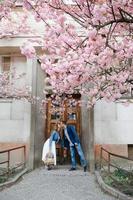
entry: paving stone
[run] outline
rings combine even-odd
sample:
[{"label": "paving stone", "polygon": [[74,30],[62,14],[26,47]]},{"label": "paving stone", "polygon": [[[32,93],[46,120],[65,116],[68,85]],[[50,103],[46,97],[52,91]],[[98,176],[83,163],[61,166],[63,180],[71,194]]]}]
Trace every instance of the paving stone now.
[{"label": "paving stone", "polygon": [[9,188],[7,188],[0,192],[0,200],[54,200],[115,200],[115,198],[107,194],[103,193],[99,187],[100,186],[96,183],[95,176],[87,172],[83,172],[83,170],[79,168],[78,170],[72,172],[68,171],[68,168],[59,168],[48,171],[42,167],[42,168],[37,169],[23,176],[23,180],[21,181]]}]

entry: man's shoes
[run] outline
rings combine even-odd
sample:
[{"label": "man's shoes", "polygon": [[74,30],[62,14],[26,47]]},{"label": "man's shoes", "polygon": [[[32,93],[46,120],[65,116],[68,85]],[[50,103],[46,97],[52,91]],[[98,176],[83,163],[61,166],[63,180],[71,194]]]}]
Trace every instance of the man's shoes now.
[{"label": "man's shoes", "polygon": [[73,167],[68,170],[70,171],[75,171],[76,169],[77,168],[73,168]]},{"label": "man's shoes", "polygon": [[87,170],[87,166],[84,166],[84,172],[88,171]]}]

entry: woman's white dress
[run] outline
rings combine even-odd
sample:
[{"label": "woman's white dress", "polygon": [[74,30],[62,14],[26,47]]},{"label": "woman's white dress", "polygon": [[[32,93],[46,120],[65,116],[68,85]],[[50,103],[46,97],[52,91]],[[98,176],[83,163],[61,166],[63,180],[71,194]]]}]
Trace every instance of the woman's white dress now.
[{"label": "woman's white dress", "polygon": [[[50,139],[48,138],[44,144],[42,154],[42,161],[45,161],[46,157],[46,155],[49,151],[49,143]],[[52,141],[51,152],[53,153],[54,157],[54,165],[56,165],[56,148],[55,141]]]}]

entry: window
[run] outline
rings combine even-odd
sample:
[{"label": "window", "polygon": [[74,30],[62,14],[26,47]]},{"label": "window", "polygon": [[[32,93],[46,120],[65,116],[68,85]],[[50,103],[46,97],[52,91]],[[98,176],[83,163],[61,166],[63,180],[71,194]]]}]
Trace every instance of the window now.
[{"label": "window", "polygon": [[10,73],[11,61],[11,57],[9,56],[0,56],[0,98],[8,98],[6,97],[11,95],[9,95],[10,85],[11,85],[10,82],[10,77],[11,79]]},{"label": "window", "polygon": [[51,114],[51,120],[60,120],[60,113],[59,112],[55,112]]},{"label": "window", "polygon": [[10,70],[11,61],[11,57],[7,56],[3,56],[2,59],[2,64],[1,62],[2,67],[1,65],[2,69],[2,72],[9,72]]},{"label": "window", "polygon": [[68,113],[68,119],[71,120],[76,120],[76,113]]}]

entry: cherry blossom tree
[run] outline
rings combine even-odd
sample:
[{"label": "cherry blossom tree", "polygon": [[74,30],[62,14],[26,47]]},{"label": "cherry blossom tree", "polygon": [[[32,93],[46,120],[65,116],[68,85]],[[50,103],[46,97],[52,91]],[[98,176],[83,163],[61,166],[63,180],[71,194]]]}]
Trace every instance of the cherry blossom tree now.
[{"label": "cherry blossom tree", "polygon": [[[26,34],[26,35],[31,32],[31,28],[29,26],[27,22],[28,20],[28,15],[23,13],[14,12],[15,6],[16,8],[16,2],[18,1],[1,0],[0,3],[0,39],[6,38],[8,39],[13,36],[13,37],[19,35],[20,33],[22,34]],[[30,102],[34,101],[34,99],[31,95],[31,87],[25,83],[24,82],[25,76],[26,78],[26,73],[20,73],[18,74],[16,70],[17,69],[12,66],[10,66],[8,70],[2,70],[3,66],[0,66],[1,70],[0,71],[0,98],[4,98],[4,99],[8,98],[29,100]]]},{"label": "cherry blossom tree", "polygon": [[[132,0],[72,0],[71,2],[58,0],[23,0],[22,3],[23,9],[26,10],[34,15],[36,22],[41,22],[45,24],[44,34],[38,42],[44,53],[40,58],[42,68],[48,75],[47,81],[51,84],[54,93],[56,93],[60,95],[65,93],[70,94],[78,92],[88,97],[88,106],[94,105],[97,100],[102,99],[109,101],[115,101],[123,96],[128,94],[131,91],[133,82],[133,65],[132,61],[133,51],[133,4]],[[11,20],[9,16],[17,1],[9,0],[1,1],[1,14],[0,18]],[[36,52],[34,46],[34,42],[29,42],[21,48],[23,53],[29,57],[36,56]]]},{"label": "cherry blossom tree", "polygon": [[31,90],[30,86],[24,83],[20,85],[20,81],[24,80],[26,74],[24,73],[18,74],[15,69],[10,70],[12,71],[5,71],[0,73],[0,98],[5,98],[3,99],[9,98],[20,99],[32,101],[34,100],[31,96]]}]

